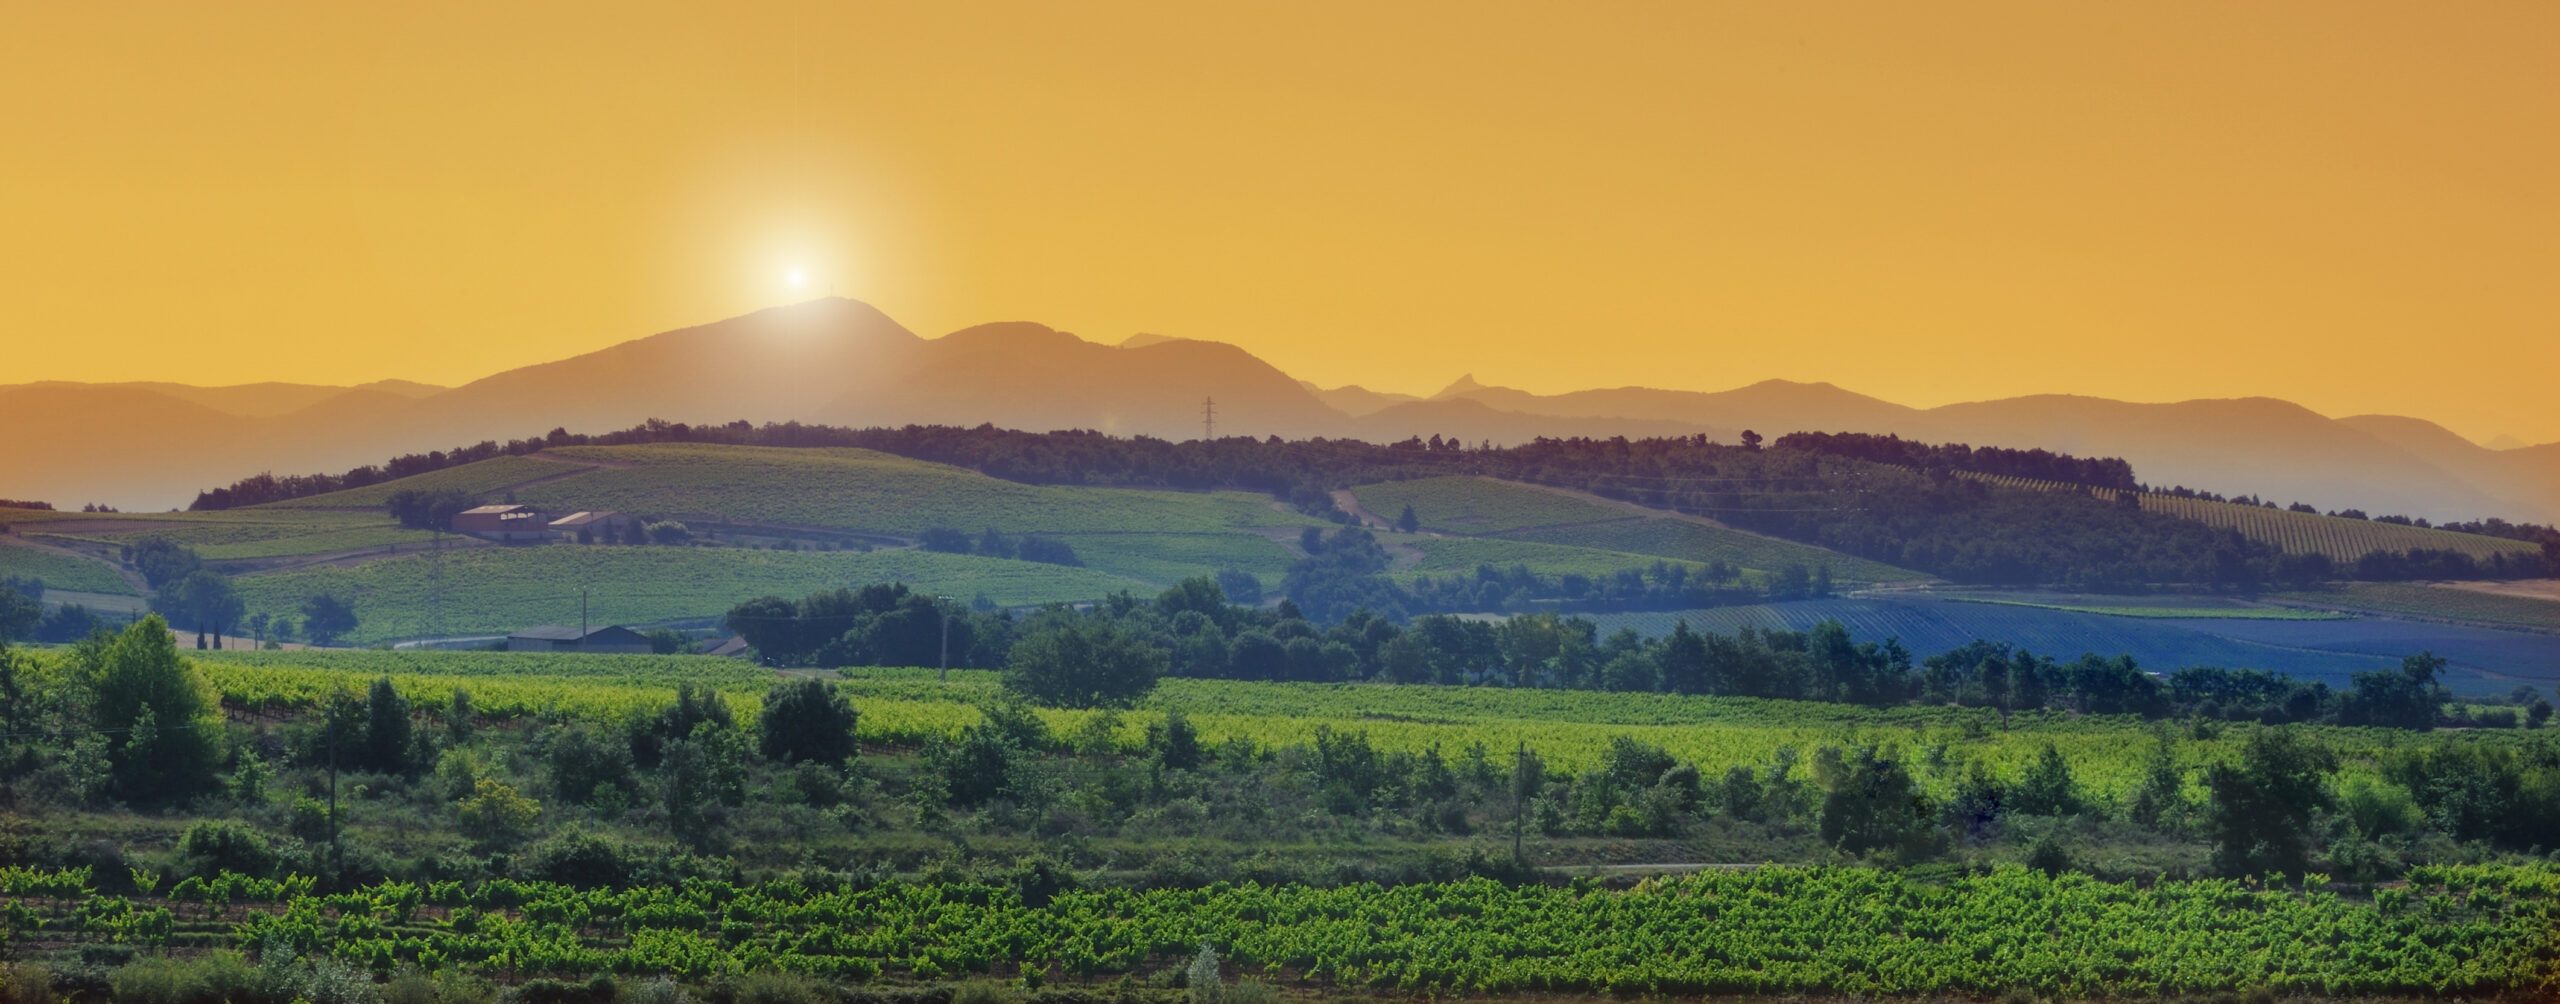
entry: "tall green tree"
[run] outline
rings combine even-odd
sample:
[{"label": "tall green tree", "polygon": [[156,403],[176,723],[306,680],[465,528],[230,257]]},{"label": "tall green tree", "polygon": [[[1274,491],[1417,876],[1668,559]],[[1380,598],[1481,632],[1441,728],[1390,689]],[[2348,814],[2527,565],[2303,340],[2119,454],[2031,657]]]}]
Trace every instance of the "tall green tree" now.
[{"label": "tall green tree", "polygon": [[1036,620],[1015,642],[1003,681],[1004,688],[1033,702],[1054,707],[1090,708],[1131,706],[1151,691],[1166,668],[1167,658],[1161,649],[1113,620],[1059,611]]},{"label": "tall green tree", "polygon": [[2230,876],[2261,873],[2298,874],[2308,869],[2315,813],[2331,804],[2326,775],[2335,768],[2335,758],[2328,750],[2302,740],[2290,727],[2261,728],[2250,736],[2236,762],[2217,764],[2208,771],[2207,784],[2211,798],[2206,820],[2216,869]]},{"label": "tall green tree", "polygon": [[842,691],[820,679],[804,678],[778,685],[769,692],[758,714],[759,752],[768,759],[784,762],[810,761],[840,765],[854,756],[857,713]]},{"label": "tall green tree", "polygon": [[152,614],[110,637],[96,637],[74,648],[71,672],[88,693],[91,726],[108,736],[107,750],[111,768],[111,791],[126,802],[138,805],[166,804],[212,788],[218,761],[220,717],[212,689],[179,654],[166,621]]},{"label": "tall green tree", "polygon": [[373,681],[368,691],[366,726],[361,758],[370,769],[394,773],[404,773],[409,769],[413,734],[410,703],[397,690],[388,676]]},{"label": "tall green tree", "polygon": [[306,599],[301,608],[303,619],[303,631],[313,644],[323,646],[333,645],[341,638],[355,630],[360,622],[352,603],[333,594],[321,593]]}]

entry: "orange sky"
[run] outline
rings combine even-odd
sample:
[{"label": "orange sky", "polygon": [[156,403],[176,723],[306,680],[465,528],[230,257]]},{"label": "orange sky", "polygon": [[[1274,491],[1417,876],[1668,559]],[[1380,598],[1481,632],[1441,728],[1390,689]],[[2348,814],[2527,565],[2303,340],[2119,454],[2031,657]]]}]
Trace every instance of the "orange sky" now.
[{"label": "orange sky", "polygon": [[[2322,3],[1573,5],[960,3],[747,5],[25,4],[0,21],[0,379],[458,380],[829,290],[871,301],[927,335],[997,318],[1038,320],[1104,341],[1143,330],[1232,341],[1313,380],[1428,392],[1459,374],[1540,391],[1635,383],[1714,390],[1768,377],[1824,380],[1915,405],[2052,390],[2148,400],[2269,393],[2336,415],[2382,410],[2434,418],[2470,436],[2560,440],[2560,58],[2560,3]],[[813,275],[800,294],[779,278],[795,262]]]}]

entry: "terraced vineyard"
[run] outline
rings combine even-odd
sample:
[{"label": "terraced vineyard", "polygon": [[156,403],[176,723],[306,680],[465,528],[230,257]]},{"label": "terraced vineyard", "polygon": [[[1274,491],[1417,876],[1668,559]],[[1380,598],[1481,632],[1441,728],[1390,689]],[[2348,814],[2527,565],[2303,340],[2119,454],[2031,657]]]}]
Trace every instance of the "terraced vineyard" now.
[{"label": "terraced vineyard", "polygon": [[334,512],[239,509],[222,511],[157,513],[53,514],[42,520],[20,523],[18,532],[55,543],[107,552],[148,536],[164,537],[193,548],[209,562],[317,555],[376,549],[408,548],[426,544],[431,533],[403,528],[379,510]]},{"label": "terraced vineyard", "polygon": [[242,577],[235,582],[250,612],[295,613],[306,598],[323,593],[353,598],[362,624],[350,640],[359,644],[429,635],[501,634],[539,624],[577,624],[581,618],[581,591],[587,595],[586,620],[594,624],[643,624],[676,619],[716,617],[741,600],[768,594],[796,597],[816,590],[894,581],[967,600],[982,595],[1007,606],[1096,599],[1121,590],[1147,591],[1149,584],[1091,569],[902,549],[871,552],[785,552],[729,548],[548,545],[459,549],[441,557],[407,556],[342,567],[321,567]]},{"label": "terraced vineyard", "polygon": [[[1766,574],[1792,564],[1829,568],[1836,582],[1866,583],[1928,579],[1926,575],[1820,548],[1674,516],[1651,516],[1630,508],[1531,485],[1480,477],[1450,476],[1371,484],[1352,489],[1355,496],[1370,513],[1392,521],[1409,504],[1424,529],[1446,533],[1551,545],[1695,563],[1720,560],[1737,568]],[[1563,562],[1563,553],[1521,549],[1521,555],[1542,554]],[[1486,543],[1485,554],[1498,550]]]},{"label": "terraced vineyard", "polygon": [[[2482,562],[2498,555],[2518,557],[2539,553],[2533,543],[2465,533],[2155,493],[2139,493],[2142,509],[2238,531],[2250,539],[2270,543],[2290,553],[2322,554],[2337,562],[2352,563],[2371,552],[2425,549],[2457,552]],[[2121,490],[2014,477],[1966,472],[1963,476],[2013,488],[2090,494],[2113,502]]]}]

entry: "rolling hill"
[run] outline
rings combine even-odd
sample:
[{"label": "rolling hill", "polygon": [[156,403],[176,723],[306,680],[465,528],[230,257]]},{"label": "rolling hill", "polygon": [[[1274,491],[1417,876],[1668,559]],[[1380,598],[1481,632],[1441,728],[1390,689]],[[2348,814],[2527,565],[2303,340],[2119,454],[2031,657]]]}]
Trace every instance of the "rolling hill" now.
[{"label": "rolling hill", "polygon": [[1537,438],[1671,435],[1851,431],[2128,458],[2145,482],[2441,519],[2560,519],[2560,445],[2489,451],[2422,420],[2389,416],[2325,417],[2290,403],[2260,398],[2147,404],[2043,394],[1919,410],[1824,384],[1770,380],[1716,393],[1632,387],[1540,395],[1462,379],[1427,400],[1357,388],[1314,389],[1235,346],[1197,338],[1145,336],[1107,345],[1031,322],[988,323],[925,339],[865,303],[830,297],[639,338],[563,360],[493,360],[500,373],[448,390],[390,380],[347,389],[282,383],[204,389],[170,384],[25,384],[0,388],[0,497],[157,509],[186,504],[197,490],[261,470],[291,473],[343,469],[398,454],[537,435],[554,427],[600,432],[654,418],[691,423],[790,421],[851,425],[987,422],[1031,430],[1075,428],[1180,439],[1199,434],[1203,398],[1217,399],[1220,434],[1352,437],[1384,442],[1433,435],[1509,444]]}]

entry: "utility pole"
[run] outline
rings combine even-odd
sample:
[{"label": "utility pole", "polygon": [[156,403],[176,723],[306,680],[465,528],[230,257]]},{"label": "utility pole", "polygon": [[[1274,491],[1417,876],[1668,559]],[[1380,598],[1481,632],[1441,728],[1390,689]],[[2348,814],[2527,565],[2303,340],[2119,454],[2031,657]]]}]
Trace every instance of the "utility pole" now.
[{"label": "utility pole", "polygon": [[335,865],[331,883],[333,888],[338,876],[343,875],[343,852],[341,843],[338,810],[338,767],[337,744],[338,724],[337,703],[332,700],[327,722],[327,739],[329,775],[328,813],[332,859]]},{"label": "utility pole", "polygon": [[1520,743],[1515,758],[1514,793],[1515,797],[1514,842],[1514,856],[1515,864],[1523,863],[1523,844],[1525,820],[1525,792],[1527,784],[1526,764],[1527,754],[1524,738]]},{"label": "utility pole", "polygon": [[581,595],[580,639],[581,645],[589,632],[588,623],[588,591],[582,588]]},{"label": "utility pole", "polygon": [[950,598],[946,596],[936,596],[937,611],[941,614],[940,633],[940,665],[938,682],[947,683],[949,667],[949,628],[950,624],[949,609]]},{"label": "utility pole", "polygon": [[1213,397],[1204,397],[1203,406],[1203,442],[1214,440],[1215,413]]}]

